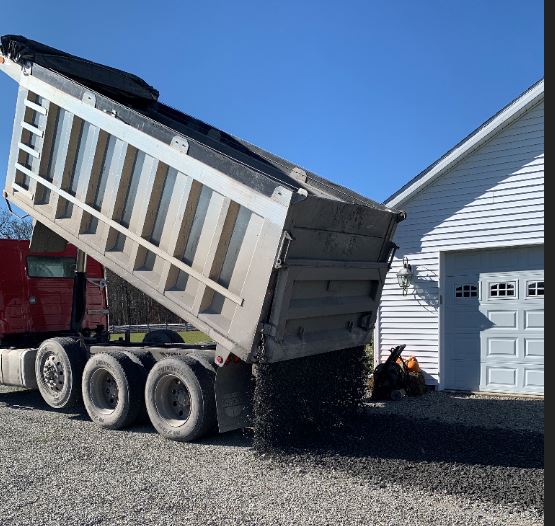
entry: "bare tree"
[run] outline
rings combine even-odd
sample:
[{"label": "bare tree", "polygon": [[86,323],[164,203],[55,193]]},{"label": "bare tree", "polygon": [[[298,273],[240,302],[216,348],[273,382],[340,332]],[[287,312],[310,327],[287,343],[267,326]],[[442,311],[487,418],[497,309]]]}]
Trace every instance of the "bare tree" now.
[{"label": "bare tree", "polygon": [[184,323],[183,320],[145,294],[111,271],[107,271],[108,289],[108,299],[109,299],[111,323],[115,325],[133,325],[151,323],[155,324],[172,323]]},{"label": "bare tree", "polygon": [[0,238],[5,239],[10,239],[23,240],[30,239],[31,237],[33,226],[30,218],[22,219],[15,216],[5,209],[0,209]]}]

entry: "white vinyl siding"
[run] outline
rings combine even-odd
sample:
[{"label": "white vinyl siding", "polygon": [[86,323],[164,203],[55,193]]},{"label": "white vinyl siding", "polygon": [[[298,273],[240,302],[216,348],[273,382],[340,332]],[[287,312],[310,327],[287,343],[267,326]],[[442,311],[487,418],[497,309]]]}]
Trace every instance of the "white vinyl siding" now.
[{"label": "white vinyl siding", "polygon": [[[544,101],[540,102],[503,129],[485,144],[472,152],[398,207],[407,212],[407,220],[400,224],[395,239],[400,248],[384,288],[375,334],[376,360],[381,362],[388,356],[390,348],[401,343],[407,343],[407,354],[415,354],[428,376],[428,383],[439,381],[439,368],[440,256],[442,252],[539,244],[544,243]],[[414,285],[404,297],[395,277],[405,255],[415,270]]]}]

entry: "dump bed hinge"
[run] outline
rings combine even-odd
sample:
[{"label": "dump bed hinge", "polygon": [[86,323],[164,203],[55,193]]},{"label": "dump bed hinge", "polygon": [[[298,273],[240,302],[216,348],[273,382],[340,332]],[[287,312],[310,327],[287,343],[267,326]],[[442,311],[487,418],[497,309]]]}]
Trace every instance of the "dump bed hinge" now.
[{"label": "dump bed hinge", "polygon": [[172,139],[171,143],[171,147],[177,150],[182,153],[187,154],[189,149],[189,144],[187,140],[183,137],[179,136],[176,136]]},{"label": "dump bed hinge", "polygon": [[276,259],[274,265],[274,269],[279,269],[283,267],[285,263],[285,260],[287,256],[289,249],[291,243],[294,239],[288,231],[283,231],[280,241]]},{"label": "dump bed hinge", "polygon": [[277,333],[277,329],[275,325],[269,323],[263,322],[262,321],[259,325],[259,329],[260,333],[265,335],[268,336],[274,337]]},{"label": "dump bed hinge", "polygon": [[87,91],[83,94],[82,99],[82,101],[86,104],[92,107],[96,108],[96,102],[97,104],[96,96],[93,92]]}]

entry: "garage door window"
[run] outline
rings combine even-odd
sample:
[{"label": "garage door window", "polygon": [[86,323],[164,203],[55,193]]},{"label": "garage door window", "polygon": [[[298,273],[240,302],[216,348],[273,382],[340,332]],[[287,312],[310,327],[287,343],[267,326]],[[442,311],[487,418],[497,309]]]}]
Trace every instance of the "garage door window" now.
[{"label": "garage door window", "polygon": [[530,297],[544,297],[544,282],[542,281],[529,281],[527,284],[527,296]]},{"label": "garage door window", "polygon": [[511,282],[500,282],[490,283],[489,288],[489,294],[490,298],[516,298],[516,281]]},{"label": "garage door window", "polygon": [[465,284],[456,286],[455,291],[455,297],[459,299],[468,298],[478,298],[478,286],[471,284]]}]

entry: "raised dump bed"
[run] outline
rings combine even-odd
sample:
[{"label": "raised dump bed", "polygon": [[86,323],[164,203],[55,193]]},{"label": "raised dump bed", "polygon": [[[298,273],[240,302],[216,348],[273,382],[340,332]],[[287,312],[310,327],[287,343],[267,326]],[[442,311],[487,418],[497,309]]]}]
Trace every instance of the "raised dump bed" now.
[{"label": "raised dump bed", "polygon": [[[52,232],[74,245],[208,335],[224,349],[249,362],[260,360],[273,362],[361,345],[369,342],[381,293],[394,246],[391,240],[402,215],[156,101],[158,93],[134,76],[72,57],[23,39],[4,38],[1,69],[20,83],[5,191],[7,199],[47,228],[37,228],[33,243],[45,246],[55,241]],[[372,189],[370,173],[367,188]]]}]

